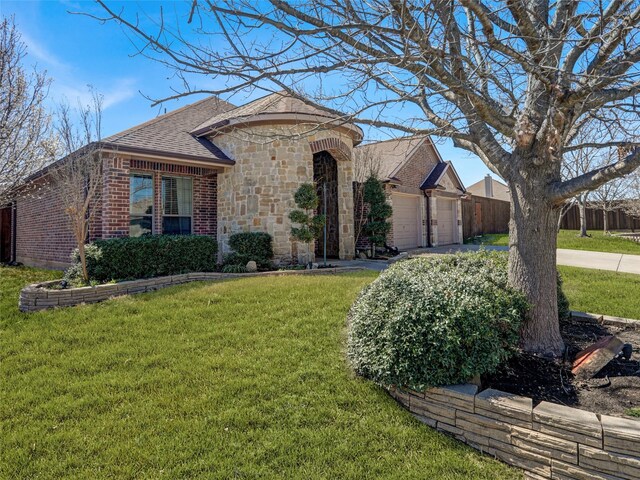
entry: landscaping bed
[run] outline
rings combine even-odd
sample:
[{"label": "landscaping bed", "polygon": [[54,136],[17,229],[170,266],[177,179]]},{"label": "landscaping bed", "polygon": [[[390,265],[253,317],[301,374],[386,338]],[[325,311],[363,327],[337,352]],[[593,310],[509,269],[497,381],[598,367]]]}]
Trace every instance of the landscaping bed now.
[{"label": "landscaping bed", "polygon": [[[492,388],[532,398],[534,402],[549,401],[603,414],[620,415],[629,415],[631,410],[640,404],[640,329],[599,324],[599,322],[573,317],[561,322],[561,331],[568,349],[567,362],[550,360],[529,354],[521,354],[513,358],[494,373],[482,377],[482,388]],[[632,360],[614,359],[593,378],[585,380],[577,380],[571,372],[571,364],[577,353],[600,339],[610,335],[615,335],[625,343],[630,343],[633,347]]]}]

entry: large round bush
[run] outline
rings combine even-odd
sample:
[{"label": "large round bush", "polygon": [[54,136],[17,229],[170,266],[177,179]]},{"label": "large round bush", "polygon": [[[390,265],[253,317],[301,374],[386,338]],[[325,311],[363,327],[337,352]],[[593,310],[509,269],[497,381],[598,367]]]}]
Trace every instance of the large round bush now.
[{"label": "large round bush", "polygon": [[381,274],[379,278],[364,289],[350,310],[348,318],[348,358],[357,373],[382,385],[395,385],[420,390],[428,387],[467,382],[475,375],[490,372],[514,353],[517,345],[519,327],[527,306],[523,295],[507,286],[507,260],[505,255],[495,252],[477,252],[479,253],[421,258],[399,262]]}]

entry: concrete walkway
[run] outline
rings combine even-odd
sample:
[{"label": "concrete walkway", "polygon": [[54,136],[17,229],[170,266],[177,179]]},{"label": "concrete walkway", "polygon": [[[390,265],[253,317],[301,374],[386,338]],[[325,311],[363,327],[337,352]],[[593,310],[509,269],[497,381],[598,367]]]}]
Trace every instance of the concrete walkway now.
[{"label": "concrete walkway", "polygon": [[[560,265],[592,269],[596,269],[627,273],[640,274],[640,255],[620,254],[577,250],[557,249],[557,264]],[[454,245],[450,246],[418,249],[409,252],[409,257],[414,257],[480,250],[481,246],[477,245]],[[332,261],[335,263],[346,266],[361,266],[373,270],[382,271],[388,267],[389,263],[385,261],[355,260],[351,261]],[[484,246],[483,249],[490,250],[507,251],[509,247],[501,246]]]}]

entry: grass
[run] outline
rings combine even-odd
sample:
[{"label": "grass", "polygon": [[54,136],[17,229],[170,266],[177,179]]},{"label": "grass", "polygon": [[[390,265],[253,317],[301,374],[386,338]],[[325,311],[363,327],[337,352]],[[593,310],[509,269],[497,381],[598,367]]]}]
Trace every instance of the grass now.
[{"label": "grass", "polygon": [[563,266],[557,266],[564,280],[564,290],[570,302],[571,309],[581,311],[636,319],[640,319],[640,303],[637,298],[640,290],[640,275],[599,270],[594,270]]},{"label": "grass", "polygon": [[[578,237],[578,231],[570,230],[561,230],[558,235],[558,248],[567,249],[581,250],[640,255],[640,244],[629,239],[607,235],[600,231],[588,231],[589,237]],[[508,234],[488,234],[481,237],[481,243],[485,245],[508,246]]]},{"label": "grass", "polygon": [[250,278],[214,283],[196,283],[90,305],[24,315],[16,310],[19,289],[28,282],[55,278],[58,274],[28,269],[0,268],[0,452],[0,478],[152,478],[156,479],[203,478],[407,478],[476,479],[521,478],[521,473],[485,456],[419,423],[377,386],[352,376],[344,360],[345,315],[359,289],[376,277],[373,271],[338,276]]},{"label": "grass", "polygon": [[630,416],[640,418],[640,408],[632,408],[625,412],[625,413]]}]

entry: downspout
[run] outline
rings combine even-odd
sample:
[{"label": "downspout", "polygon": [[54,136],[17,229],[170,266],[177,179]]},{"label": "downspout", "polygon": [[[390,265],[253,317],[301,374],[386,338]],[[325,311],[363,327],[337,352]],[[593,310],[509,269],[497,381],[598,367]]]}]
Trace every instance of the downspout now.
[{"label": "downspout", "polygon": [[426,190],[422,190],[427,200],[426,203],[427,207],[426,209],[426,213],[427,221],[426,219],[427,227],[427,247],[432,247],[431,236],[431,213],[430,198]]},{"label": "downspout", "polygon": [[16,260],[16,246],[17,234],[16,230],[17,224],[17,202],[14,200],[11,204],[11,241],[10,262],[15,264]]}]

